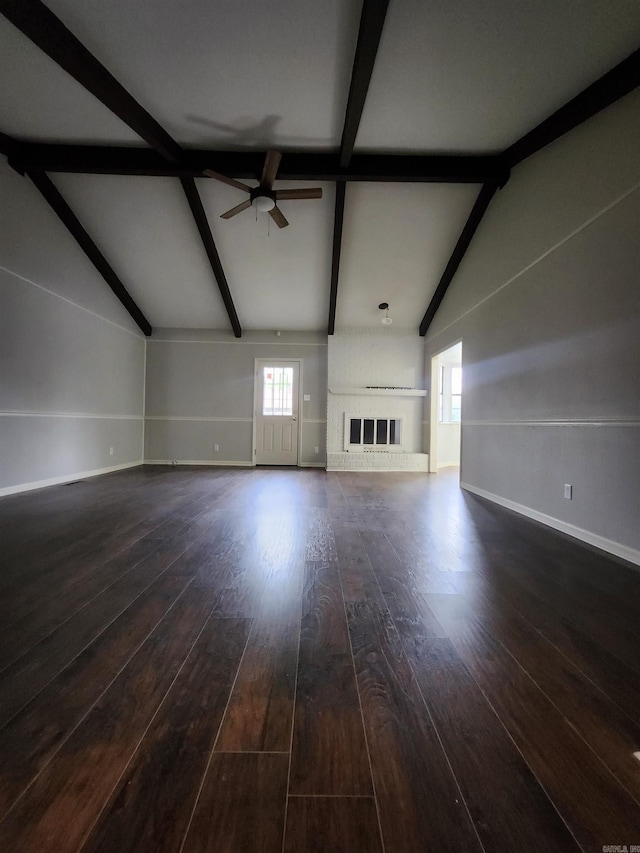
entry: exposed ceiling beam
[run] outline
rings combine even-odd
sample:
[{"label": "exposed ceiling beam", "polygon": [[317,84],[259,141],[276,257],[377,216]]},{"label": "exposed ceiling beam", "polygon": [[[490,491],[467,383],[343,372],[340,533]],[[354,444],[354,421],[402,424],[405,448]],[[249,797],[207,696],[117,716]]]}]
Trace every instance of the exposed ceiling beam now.
[{"label": "exposed ceiling beam", "polygon": [[4,133],[0,132],[0,153],[10,158],[19,150],[19,143],[15,140]]},{"label": "exposed ceiling beam", "polygon": [[[197,150],[183,148],[180,165],[170,165],[159,154],[146,148],[115,147],[21,142],[18,150],[10,160],[12,166],[22,172],[35,169],[50,172],[186,177],[200,177],[204,169],[209,168],[235,178],[258,180],[264,161],[264,152]],[[338,153],[284,153],[277,177],[284,180],[403,182],[482,183],[506,178],[507,173],[500,155],[413,155],[357,154],[353,156],[348,169],[341,168]]]},{"label": "exposed ceiling beam", "polygon": [[28,176],[57,215],[65,225],[78,244],[142,331],[147,336],[152,335],[152,327],[125,287],[93,241],[58,190],[47,175],[42,172],[29,172]]},{"label": "exposed ceiling beam", "polygon": [[624,60],[522,137],[504,152],[505,163],[509,167],[513,167],[635,89],[640,85],[640,48]]},{"label": "exposed ceiling beam", "polygon": [[484,184],[475,203],[434,293],[420,325],[419,332],[421,336],[425,335],[465,254],[468,247],[483,216],[500,184],[492,182]]},{"label": "exposed ceiling beam", "polygon": [[341,251],[343,224],[346,186],[345,182],[337,182],[336,187],[332,256],[329,317],[328,324],[328,334],[333,336],[335,329],[335,321],[337,302],[337,297]]},{"label": "exposed ceiling beam", "polygon": [[363,4],[347,105],[340,149],[340,166],[344,168],[349,164],[352,154],[368,90],[388,7],[389,0],[364,0]]},{"label": "exposed ceiling beam", "polygon": [[189,177],[182,177],[181,182],[196,223],[221,295],[225,305],[234,334],[238,339],[243,334],[238,317],[210,227],[194,179]]},{"label": "exposed ceiling beam", "polygon": [[0,12],[36,45],[106,106],[169,162],[177,164],[181,155],[181,148],[171,137],[84,46],[62,22],[39,0],[0,0]]}]

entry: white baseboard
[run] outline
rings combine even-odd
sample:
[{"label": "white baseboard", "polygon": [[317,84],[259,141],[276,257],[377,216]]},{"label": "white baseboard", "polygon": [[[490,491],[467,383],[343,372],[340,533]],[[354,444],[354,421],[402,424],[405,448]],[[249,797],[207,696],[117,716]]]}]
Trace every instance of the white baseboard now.
[{"label": "white baseboard", "polygon": [[112,466],[75,473],[47,479],[0,488],[0,496],[10,495],[43,488],[50,486],[63,484],[104,474],[139,466],[143,465],[143,460],[133,462],[120,464]]},{"label": "white baseboard", "polygon": [[185,460],[181,459],[177,460],[166,459],[156,460],[145,459],[143,464],[148,465],[176,466],[197,466],[220,467],[255,467],[253,461],[230,461],[208,460]]},{"label": "white baseboard", "polygon": [[[248,461],[189,460],[150,460],[146,459],[143,464],[148,465],[178,466],[182,465],[194,466],[198,465],[203,466],[226,467],[255,467],[255,463]],[[325,463],[321,462],[309,462],[307,463],[301,463],[296,467],[312,468],[325,468]]]},{"label": "white baseboard", "polygon": [[542,523],[566,534],[634,564],[640,566],[640,551],[621,544],[579,527],[516,502],[467,483],[460,482],[461,488],[527,517]]}]

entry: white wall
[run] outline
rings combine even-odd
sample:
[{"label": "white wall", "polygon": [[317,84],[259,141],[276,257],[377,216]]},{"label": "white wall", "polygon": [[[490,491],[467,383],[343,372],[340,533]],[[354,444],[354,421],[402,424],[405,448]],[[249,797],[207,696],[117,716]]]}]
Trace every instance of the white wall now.
[{"label": "white wall", "polygon": [[[640,187],[640,93],[633,93],[517,167],[506,187],[496,195],[426,337],[426,358],[462,338],[464,382],[461,480],[465,487],[634,561],[640,562]],[[573,484],[573,501],[563,500],[563,483]]]},{"label": "white wall", "polygon": [[[373,329],[341,327],[329,339],[328,368],[327,443],[328,458],[332,471],[345,467],[365,467],[370,470],[393,467],[404,469],[425,470],[427,459],[417,456],[423,452],[422,437],[423,397],[343,394],[343,388],[365,389],[370,386],[405,387],[424,390],[423,344],[416,331],[402,330],[382,326]],[[344,454],[343,449],[344,412],[361,416],[403,418],[402,444],[405,458],[389,453]]]},{"label": "white wall", "polygon": [[452,467],[456,467],[460,465],[460,455],[461,427],[459,423],[438,423],[437,456],[437,468]]},{"label": "white wall", "polygon": [[141,463],[143,429],[144,339],[124,309],[28,179],[19,176],[0,157],[0,391],[0,495]]},{"label": "white wall", "polygon": [[283,333],[278,338],[274,332],[247,332],[238,340],[230,332],[205,330],[158,330],[148,342],[147,355],[145,461],[157,463],[175,460],[184,463],[253,465],[252,438],[255,358],[302,359],[302,391],[312,398],[302,408],[300,461],[303,466],[324,466],[326,441],[326,399],[327,351],[326,336],[318,333]]}]

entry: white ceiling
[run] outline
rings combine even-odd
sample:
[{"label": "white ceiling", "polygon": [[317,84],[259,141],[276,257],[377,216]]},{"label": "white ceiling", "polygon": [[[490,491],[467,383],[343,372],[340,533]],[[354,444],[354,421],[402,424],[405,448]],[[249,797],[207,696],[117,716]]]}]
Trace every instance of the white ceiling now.
[{"label": "white ceiling", "polygon": [[636,0],[428,0],[391,0],[356,143],[358,150],[406,151],[491,152],[503,150],[636,49],[640,41],[640,2]]},{"label": "white ceiling", "polygon": [[176,179],[65,174],[55,174],[52,179],[94,240],[143,312],[152,326],[201,327],[223,328],[228,325],[225,309],[209,267],[208,260],[180,183]]},{"label": "white ceiling", "polygon": [[[243,192],[214,181],[201,179],[197,183],[242,325],[248,329],[298,330],[319,330],[327,327],[329,308],[329,289],[335,190],[333,184],[304,182],[296,182],[295,187],[322,186],[324,197],[320,200],[281,201],[278,205],[291,224],[286,229],[280,229],[264,214],[258,216],[250,208],[231,220],[221,220],[219,215],[244,200]],[[286,182],[275,182],[274,189],[293,185]]]},{"label": "white ceiling", "polygon": [[51,60],[4,18],[0,15],[0,126],[2,132],[18,138],[41,141],[80,142],[118,142],[140,145],[140,138],[70,76]]},{"label": "white ceiling", "polygon": [[450,184],[354,183],[348,186],[346,196],[338,305],[336,315],[336,324],[346,326],[374,326],[381,322],[380,302],[388,302],[394,327],[417,328],[480,189],[477,185]]},{"label": "white ceiling", "polygon": [[[227,328],[227,315],[180,182],[170,178],[57,174],[53,180],[154,327]],[[282,231],[264,214],[256,223],[255,212],[247,210],[232,221],[222,220],[219,215],[246,198],[240,191],[214,181],[202,178],[197,184],[243,329],[317,330],[327,325],[329,290],[334,194],[333,184],[323,184],[323,200],[280,202],[280,207],[292,224]],[[309,183],[297,182],[296,186],[313,186]]]},{"label": "white ceiling", "polygon": [[[340,143],[362,0],[198,0],[44,0],[63,22],[179,143],[188,147],[334,151]],[[640,2],[634,0],[391,0],[355,150],[398,152],[489,152],[503,149],[626,56],[640,43]],[[54,181],[154,326],[228,328],[228,319],[179,181],[173,179],[53,174]],[[377,325],[379,301],[390,301],[394,325],[416,329],[480,188],[473,185],[350,184],[347,190],[337,316],[338,325]],[[330,282],[334,187],[325,183],[323,200],[281,203],[291,226],[281,231],[249,211],[223,222],[218,215],[243,200],[239,191],[213,181],[197,181],[242,326],[247,329],[326,329]],[[21,139],[143,145],[137,136],[0,16],[0,130]]]},{"label": "white ceiling", "polygon": [[339,145],[359,24],[360,0],[208,0],[47,0],[47,4],[116,78],[179,142],[190,146],[236,148],[240,147],[323,148]]}]

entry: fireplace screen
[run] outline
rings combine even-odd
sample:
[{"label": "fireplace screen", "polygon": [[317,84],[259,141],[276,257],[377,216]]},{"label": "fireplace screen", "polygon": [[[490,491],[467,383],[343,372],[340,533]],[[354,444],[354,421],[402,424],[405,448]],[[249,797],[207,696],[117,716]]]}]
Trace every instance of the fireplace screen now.
[{"label": "fireplace screen", "polygon": [[344,450],[401,450],[401,419],[393,418],[369,418],[345,414],[345,421]]}]

